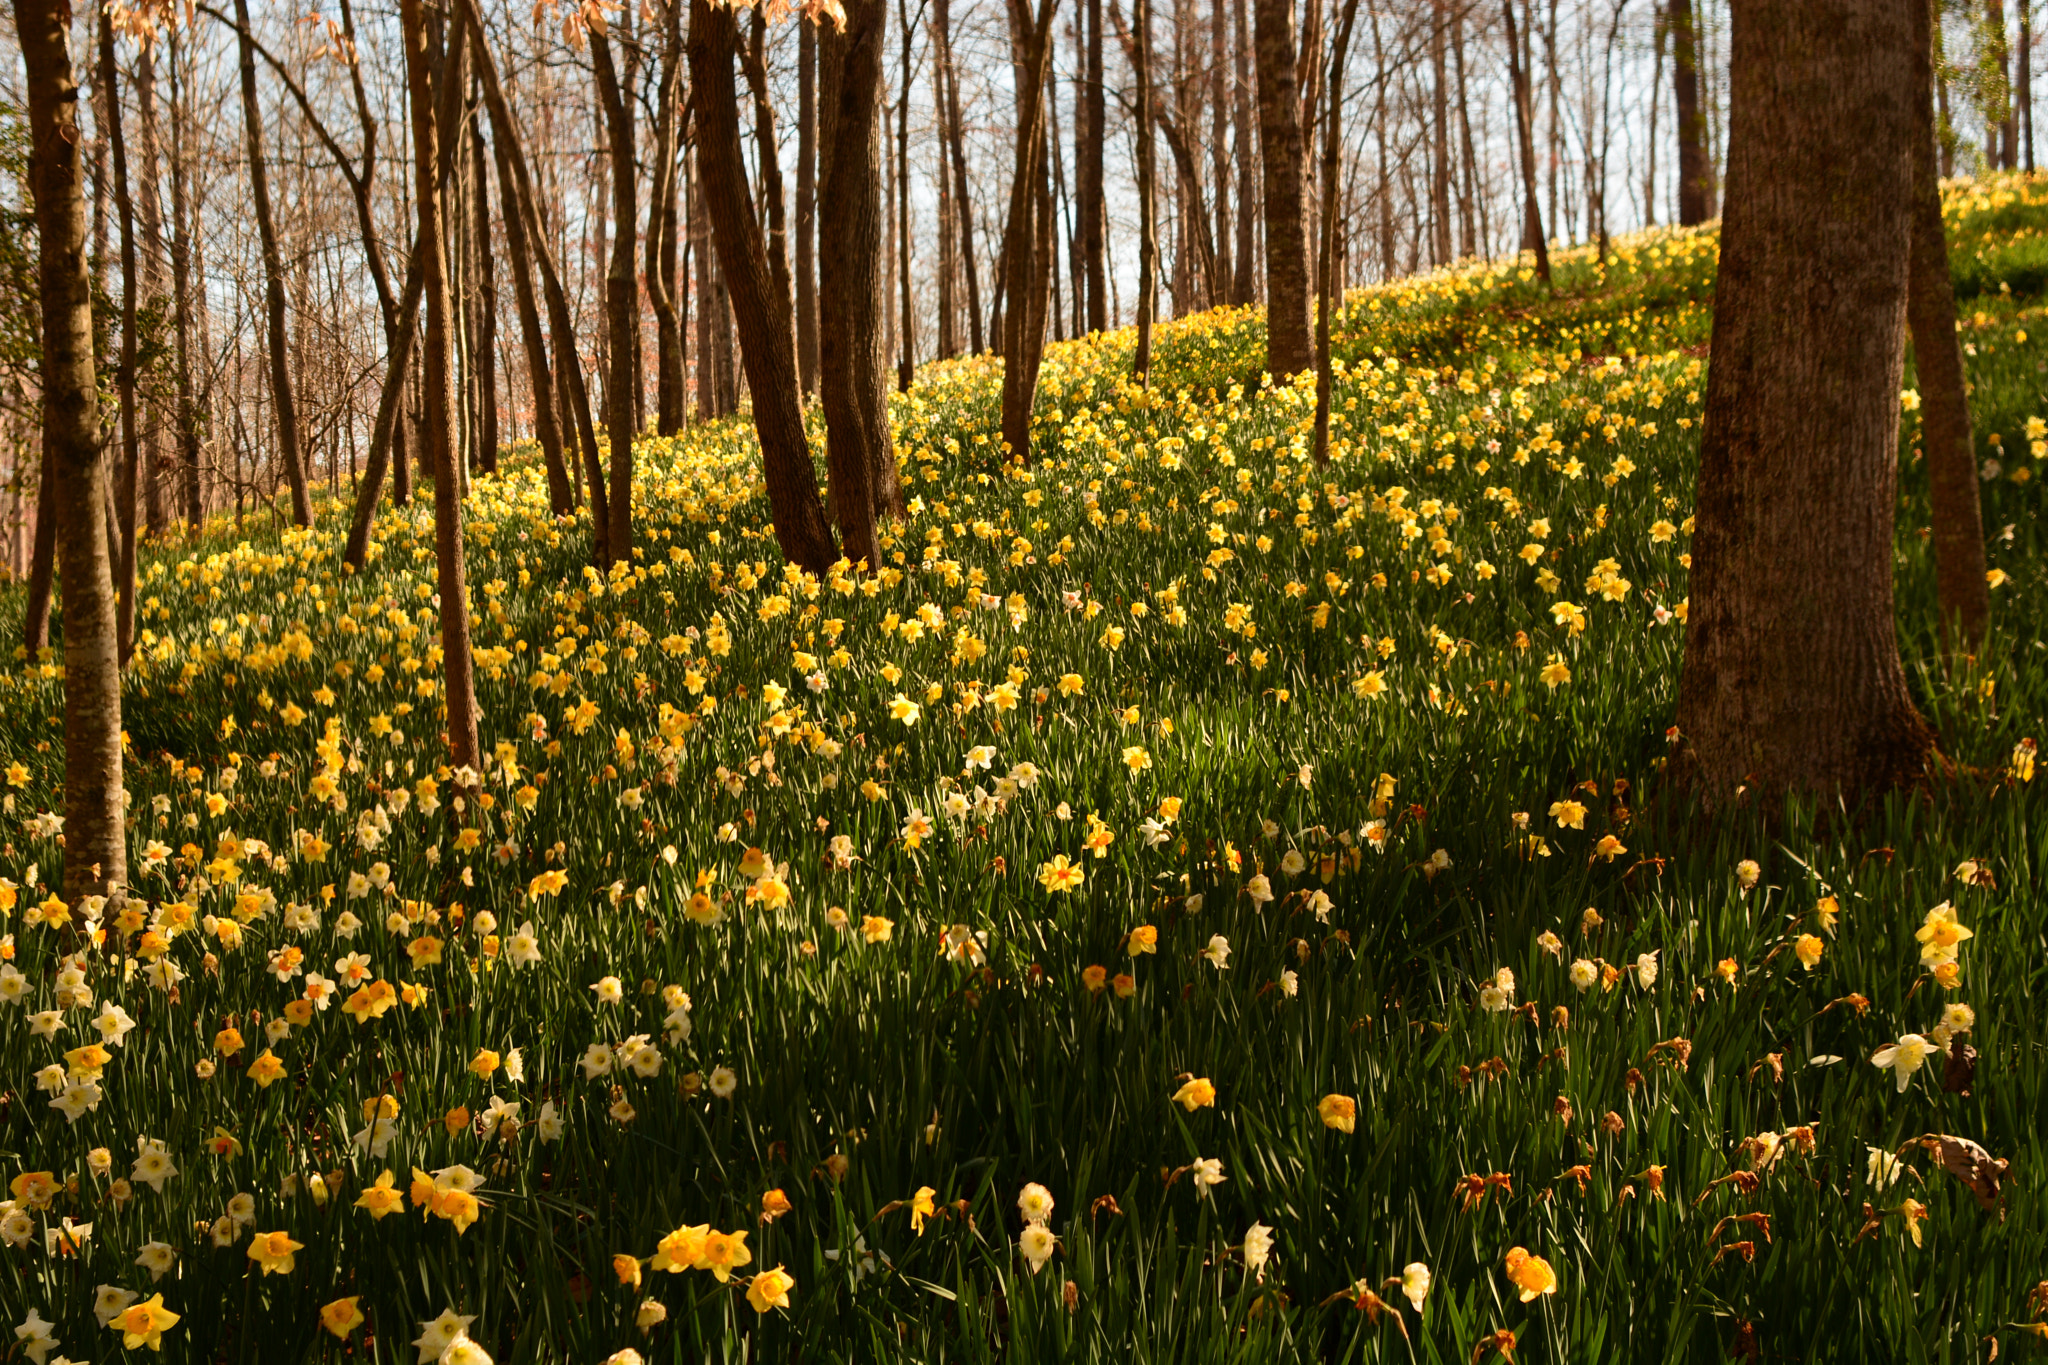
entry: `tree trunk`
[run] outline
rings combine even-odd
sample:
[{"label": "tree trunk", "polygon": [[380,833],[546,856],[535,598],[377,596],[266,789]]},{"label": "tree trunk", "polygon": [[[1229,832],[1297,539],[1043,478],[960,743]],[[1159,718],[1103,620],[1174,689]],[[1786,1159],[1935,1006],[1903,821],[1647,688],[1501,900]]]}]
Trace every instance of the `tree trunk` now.
[{"label": "tree trunk", "polygon": [[26,78],[31,148],[30,180],[36,216],[41,320],[42,435],[48,473],[55,475],[54,518],[64,605],[64,893],[71,899],[118,890],[126,886],[121,694],[115,604],[106,521],[106,457],[100,439],[80,133],[77,120],[79,92],[68,48],[71,7],[65,0],[15,0],[14,11]]},{"label": "tree trunk", "polygon": [[799,103],[797,197],[796,283],[797,339],[801,392],[808,398],[818,392],[819,345],[816,254],[817,231],[816,221],[818,149],[817,73],[818,47],[816,26],[806,23],[799,28]]},{"label": "tree trunk", "polygon": [[472,117],[470,141],[476,273],[476,330],[472,339],[470,368],[476,393],[477,423],[475,443],[478,468],[485,472],[496,473],[500,446],[497,369],[497,295],[489,195],[490,178],[481,117]]},{"label": "tree trunk", "polygon": [[287,310],[283,264],[272,214],[266,166],[261,145],[261,115],[257,97],[254,56],[246,0],[235,0],[239,40],[241,100],[245,129],[250,194],[258,229],[265,279],[266,322],[271,386],[279,447],[278,456],[290,485],[294,522],[300,526],[311,526],[312,516],[288,354]]},{"label": "tree trunk", "polygon": [[900,298],[899,359],[897,368],[898,390],[908,392],[914,375],[916,343],[911,274],[909,170],[909,105],[912,80],[911,44],[913,35],[907,12],[907,0],[898,0],[899,26],[902,30],[900,62],[901,77],[897,107],[897,154],[895,178],[897,209],[898,282]]},{"label": "tree trunk", "polygon": [[1936,163],[1930,0],[1903,0],[1912,9],[1913,60],[1908,317],[1921,403],[1921,445],[1931,492],[1933,541],[1944,640],[1959,652],[1975,650],[1987,627],[1989,604],[1983,524],[1965,376],[1960,349]]},{"label": "tree trunk", "polygon": [[394,466],[402,474],[407,468],[407,455],[399,437],[405,421],[403,409],[417,330],[417,318],[424,285],[424,260],[416,245],[399,305],[395,341],[387,358],[387,366],[364,473],[357,487],[349,534],[344,548],[343,563],[358,571],[364,566],[376,510],[387,474]]},{"label": "tree trunk", "polygon": [[1669,29],[1673,50],[1674,89],[1678,142],[1678,214],[1681,227],[1704,223],[1712,217],[1710,194],[1710,172],[1705,146],[1705,122],[1700,108],[1697,45],[1691,0],[1669,0]]},{"label": "tree trunk", "polygon": [[449,294],[442,212],[440,129],[433,85],[437,79],[448,93],[462,88],[464,17],[458,12],[448,33],[446,53],[437,64],[429,50],[421,0],[400,0],[400,16],[406,59],[415,158],[416,254],[420,260],[425,318],[422,439],[433,455],[435,532],[442,663],[450,762],[456,769],[479,767],[477,718],[470,644],[462,504],[456,458],[450,340],[453,304]]},{"label": "tree trunk", "polygon": [[645,272],[646,286],[656,314],[657,430],[662,435],[678,434],[683,424],[682,334],[675,289],[676,190],[678,126],[681,115],[681,65],[683,60],[680,3],[667,5],[656,117],[655,159],[651,170]]},{"label": "tree trunk", "polygon": [[831,150],[822,167],[819,212],[820,323],[820,384],[827,429],[827,462],[834,515],[848,560],[878,569],[875,518],[902,514],[887,418],[882,322],[888,304],[882,278],[883,203],[881,177],[881,116],[887,0],[860,0],[848,5],[845,31],[821,31],[821,143]]},{"label": "tree trunk", "polygon": [[1514,0],[1503,0],[1506,26],[1506,43],[1510,68],[1511,98],[1514,105],[1524,193],[1523,247],[1534,251],[1538,274],[1546,286],[1552,283],[1549,255],[1538,198],[1536,158],[1533,139],[1533,114],[1526,68],[1521,59],[1515,19]]},{"label": "tree trunk", "polygon": [[[1450,205],[1452,148],[1450,135],[1445,0],[1431,0],[1429,43],[1432,78],[1432,97],[1431,216],[1433,264],[1447,264],[1453,257]],[[1326,181],[1325,194],[1332,188]]]},{"label": "tree trunk", "polygon": [[637,211],[635,141],[632,91],[623,89],[612,57],[610,40],[600,26],[592,26],[588,37],[605,117],[611,158],[612,236],[605,295],[611,378],[607,393],[607,436],[610,454],[607,553],[613,561],[631,561],[633,536],[632,519],[633,439],[638,428],[634,388],[635,359],[639,354],[639,288],[637,272]]},{"label": "tree trunk", "polygon": [[962,266],[966,287],[971,351],[977,354],[984,350],[979,279],[974,248],[973,211],[967,172],[957,70],[952,59],[948,0],[932,0],[941,65],[945,73],[945,115],[943,121],[957,195],[957,209]]},{"label": "tree trunk", "polygon": [[1306,148],[1302,125],[1293,0],[1253,0],[1254,36],[1263,176],[1269,369],[1280,382],[1313,365],[1310,329],[1310,276],[1306,236],[1305,187]]},{"label": "tree trunk", "polygon": [[594,425],[566,298],[538,210],[519,132],[511,118],[497,70],[485,43],[477,0],[463,0],[495,137],[504,140],[535,261],[540,268],[556,360],[556,380],[564,395],[563,409],[573,420],[590,496],[594,561],[603,568],[612,561],[608,545],[609,503],[602,465],[598,457]]},{"label": "tree trunk", "polygon": [[1728,184],[1703,427],[1688,629],[1677,716],[1687,745],[1681,765],[1708,806],[1726,804],[1744,787],[1770,803],[1790,787],[1852,802],[1925,777],[1934,739],[1910,700],[1893,628],[1893,522],[1915,121],[1910,0],[1812,0],[1796,7],[1741,0],[1733,8]]},{"label": "tree trunk", "polygon": [[1451,20],[1451,42],[1456,79],[1462,167],[1459,193],[1460,257],[1474,258],[1485,250],[1475,222],[1474,201],[1479,192],[1478,166],[1471,123],[1466,74],[1464,32],[1465,14],[1461,10]]},{"label": "tree trunk", "polygon": [[692,0],[688,48],[702,202],[711,218],[713,243],[737,306],[742,358],[753,395],[753,413],[777,540],[786,558],[814,574],[823,575],[838,555],[823,510],[802,415],[791,301],[787,293],[778,296],[772,289],[766,244],[746,186],[747,176],[740,139],[733,65],[739,45],[734,12],[710,0]]},{"label": "tree trunk", "polygon": [[1003,339],[1002,433],[1011,457],[1030,464],[1030,424],[1044,341],[1044,295],[1051,262],[1045,246],[1049,241],[1050,211],[1045,201],[1046,155],[1044,86],[1052,52],[1052,23],[1058,0],[1041,0],[1035,22],[1027,0],[1011,0],[1010,14],[1018,63],[1020,127],[1003,250],[1005,309]]},{"label": "tree trunk", "polygon": [[[140,179],[129,191],[140,236],[138,247],[138,301],[149,308],[162,306],[166,251],[160,196],[161,172],[159,125],[156,108],[153,49],[145,48],[137,53],[135,90],[140,127]],[[167,530],[170,520],[163,475],[162,445],[163,405],[151,399],[146,421],[138,397],[138,438],[133,479],[145,525],[154,534]],[[124,625],[121,638],[124,665],[132,647],[129,629]],[[124,529],[136,525],[135,516],[125,516]],[[122,549],[125,562],[133,557],[125,540]],[[123,586],[124,602],[131,588]]]},{"label": "tree trunk", "polygon": [[1254,166],[1254,129],[1251,63],[1245,3],[1234,3],[1234,121],[1236,129],[1236,171],[1238,203],[1236,258],[1236,273],[1231,302],[1241,306],[1255,304],[1258,296],[1258,274],[1255,263],[1260,188]]},{"label": "tree trunk", "polygon": [[2016,105],[2018,116],[2022,169],[2031,176],[2035,170],[2033,122],[2031,91],[2031,14],[2033,0],[2020,0],[2019,32],[2019,48],[2017,58]]},{"label": "tree trunk", "polygon": [[117,80],[112,24],[103,13],[98,24],[99,76],[105,121],[102,131],[110,152],[118,221],[122,275],[120,357],[117,379],[122,457],[118,468],[115,513],[118,529],[111,552],[117,561],[115,572],[117,652],[123,665],[132,654],[134,605],[136,580],[137,478],[141,471],[136,392],[138,277],[133,194],[127,159],[123,112]]},{"label": "tree trunk", "polygon": [[1210,175],[1214,196],[1213,235],[1217,289],[1210,300],[1212,307],[1230,303],[1235,280],[1230,239],[1230,164],[1229,159],[1228,34],[1224,0],[1212,0],[1210,23],[1210,45],[1209,134],[1211,145]]},{"label": "tree trunk", "polygon": [[511,172],[505,134],[494,129],[492,144],[497,167],[505,235],[504,254],[511,268],[515,301],[527,362],[534,412],[535,436],[541,448],[552,513],[558,517],[571,514],[577,506],[576,490],[564,458],[554,376],[551,372],[538,304],[535,298],[528,233]]},{"label": "tree trunk", "polygon": [[[1333,379],[1331,336],[1333,310],[1341,295],[1334,282],[1342,142],[1342,113],[1345,67],[1359,0],[1343,0],[1325,82],[1327,94],[1323,133],[1320,241],[1318,264],[1317,349],[1317,392],[1312,447],[1318,466],[1328,465]],[[1439,158],[1447,161],[1448,145],[1441,103],[1439,104]],[[1440,236],[1448,238],[1447,213]],[[1448,181],[1443,184],[1447,209]],[[1441,62],[1437,71],[1441,87]]]},{"label": "tree trunk", "polygon": [[204,302],[193,288],[193,237],[196,218],[189,204],[185,95],[180,70],[183,49],[173,29],[170,48],[172,54],[171,145],[171,185],[173,212],[172,264],[177,356],[177,504],[179,517],[196,530],[203,520],[199,405],[196,400],[192,359],[194,351],[193,314]]},{"label": "tree trunk", "polygon": [[1084,0],[1082,10],[1086,39],[1080,108],[1077,114],[1076,181],[1077,205],[1086,297],[1086,326],[1094,332],[1111,327],[1106,279],[1104,148],[1106,136],[1106,102],[1104,79],[1102,0]]},{"label": "tree trunk", "polygon": [[1139,212],[1139,259],[1136,331],[1133,374],[1140,383],[1148,383],[1157,289],[1157,223],[1154,134],[1154,98],[1151,75],[1151,0],[1133,0],[1131,57],[1136,89],[1135,137]]}]

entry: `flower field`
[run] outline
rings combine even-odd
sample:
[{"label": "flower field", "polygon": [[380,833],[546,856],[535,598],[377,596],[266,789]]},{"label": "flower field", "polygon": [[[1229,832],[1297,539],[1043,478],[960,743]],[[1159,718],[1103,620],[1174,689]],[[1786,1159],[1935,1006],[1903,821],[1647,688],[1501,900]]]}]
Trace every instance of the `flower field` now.
[{"label": "flower field", "polygon": [[1951,665],[1938,652],[1926,493],[1908,416],[1897,564],[1901,637],[1917,700],[1959,768],[1935,793],[1848,818],[1702,822],[1661,782],[1685,630],[1690,509],[1715,253],[1712,233],[1657,232],[1561,256],[1554,297],[1513,266],[1468,268],[1352,295],[1339,320],[1333,461],[1309,457],[1314,384],[1261,388],[1262,320],[1227,310],[1163,326],[1150,390],[1129,385],[1130,332],[1050,348],[1029,466],[1000,450],[996,362],[936,364],[893,409],[911,508],[878,575],[802,576],[775,553],[750,428],[726,423],[641,448],[634,563],[598,576],[582,525],[552,521],[537,458],[475,481],[467,541],[487,769],[451,774],[441,733],[431,507],[386,512],[365,574],[343,572],[335,509],[315,534],[215,530],[147,553],[127,700],[132,896],[119,905],[62,901],[60,658],[16,660],[0,679],[5,798],[0,966],[0,1359],[239,1361],[957,1360],[1987,1360],[2048,1350],[2048,1060],[2041,1051],[2044,826],[2032,757],[2048,698],[2041,466],[2048,184],[1962,185],[1950,201],[1996,586],[1990,645]]}]

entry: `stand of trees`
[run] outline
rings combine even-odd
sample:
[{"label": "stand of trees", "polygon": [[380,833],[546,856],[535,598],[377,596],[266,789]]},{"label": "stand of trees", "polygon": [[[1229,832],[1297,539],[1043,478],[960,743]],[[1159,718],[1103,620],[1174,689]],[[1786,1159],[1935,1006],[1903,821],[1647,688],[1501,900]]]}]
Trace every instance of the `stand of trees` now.
[{"label": "stand of trees", "polygon": [[[1522,250],[1547,282],[1551,237],[1604,241],[1617,225],[1726,218],[1700,489],[1693,616],[1679,717],[1702,792],[1787,784],[1861,792],[1916,779],[1933,763],[1930,737],[1906,698],[1890,622],[1889,545],[1899,366],[1908,329],[1918,348],[1946,630],[1966,650],[1986,628],[1982,534],[1935,179],[1960,167],[2033,165],[2031,4],[1957,17],[1922,0],[1834,0],[1793,10],[1704,0],[1405,1],[1360,13],[1356,0],[923,0],[805,0],[753,8],[706,0],[501,6],[489,0],[402,0],[397,11],[294,22],[261,6],[13,0],[20,69],[0,80],[0,142],[23,212],[0,252],[21,319],[0,359],[0,448],[10,452],[0,560],[30,583],[22,643],[45,648],[57,584],[70,700],[70,857],[80,885],[119,884],[119,664],[133,645],[137,544],[231,512],[344,536],[345,561],[363,567],[378,504],[432,486],[452,762],[477,758],[464,585],[463,498],[511,439],[536,442],[556,514],[586,517],[599,568],[634,559],[635,436],[750,408],[782,553],[808,570],[878,565],[903,502],[886,401],[921,361],[987,350],[1000,354],[1006,458],[1030,462],[1037,375],[1047,341],[1136,321],[1141,379],[1159,312],[1264,302],[1274,379],[1318,368],[1317,452],[1328,440],[1329,310],[1350,283]],[[825,440],[814,452],[804,406],[816,398]],[[1855,231],[1827,228],[1853,202]]]}]

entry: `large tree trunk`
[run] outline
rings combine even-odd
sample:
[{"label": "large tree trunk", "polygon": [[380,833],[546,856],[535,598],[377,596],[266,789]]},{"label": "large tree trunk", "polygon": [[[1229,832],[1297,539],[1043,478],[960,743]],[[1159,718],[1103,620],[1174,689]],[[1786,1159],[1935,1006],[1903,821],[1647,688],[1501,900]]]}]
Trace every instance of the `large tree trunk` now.
[{"label": "large tree trunk", "polygon": [[855,0],[847,5],[845,30],[820,32],[821,142],[829,151],[822,168],[818,210],[820,289],[820,387],[827,428],[827,463],[833,511],[847,559],[880,568],[875,532],[876,518],[901,513],[887,414],[882,322],[888,304],[882,284],[883,208],[881,176],[881,118],[887,0]]},{"label": "large tree trunk", "polygon": [[623,89],[612,57],[610,40],[600,26],[591,27],[589,41],[609,137],[612,201],[612,247],[606,279],[605,306],[611,365],[606,407],[610,464],[608,481],[609,509],[607,552],[614,561],[630,561],[632,549],[632,516],[633,439],[637,429],[634,377],[639,346],[639,289],[636,259],[637,207],[634,114],[631,88]]},{"label": "large tree trunk", "polygon": [[420,259],[425,319],[422,441],[432,453],[434,472],[434,512],[442,662],[442,675],[451,766],[476,770],[479,760],[477,718],[470,641],[460,476],[457,467],[451,341],[453,304],[449,292],[445,243],[441,227],[442,202],[440,132],[434,85],[438,79],[444,90],[460,90],[465,51],[463,15],[454,16],[445,52],[437,64],[429,50],[422,0],[400,0],[400,15],[405,49],[415,157],[416,253]]},{"label": "large tree trunk", "polygon": [[1678,210],[1680,226],[1703,224],[1712,217],[1710,172],[1705,144],[1705,120],[1700,106],[1697,39],[1691,0],[1669,0],[1669,28],[1674,54],[1674,89],[1678,142]]},{"label": "large tree trunk", "polygon": [[1014,47],[1020,57],[1017,150],[1003,251],[1005,304],[1003,338],[1002,433],[1012,458],[1031,463],[1030,424],[1044,342],[1044,299],[1050,267],[1050,208],[1046,194],[1045,84],[1053,46],[1052,25],[1058,0],[1041,0],[1035,21],[1026,0],[1009,0]]},{"label": "large tree trunk", "polygon": [[1681,764],[1708,805],[1728,803],[1742,787],[1770,803],[1790,787],[1850,801],[1920,779],[1928,770],[1934,739],[1910,700],[1895,637],[1892,581],[1894,508],[1915,121],[1910,6],[1920,0],[1812,0],[1799,6],[1740,0],[1733,8],[1728,181],[1703,428],[1687,639],[1677,717],[1687,745]]},{"label": "large tree trunk", "polygon": [[1922,449],[1931,491],[1933,541],[1944,639],[1961,650],[1974,649],[1987,627],[1989,604],[1983,525],[1965,378],[1956,329],[1955,301],[1944,231],[1936,162],[1930,0],[1905,0],[1913,14],[1912,163],[1908,316],[1921,401]]},{"label": "large tree trunk", "polygon": [[278,456],[290,486],[294,522],[301,527],[311,525],[312,517],[288,353],[288,327],[284,269],[272,213],[267,173],[261,142],[262,122],[257,96],[254,51],[246,0],[236,0],[241,96],[252,206],[257,224],[265,278],[266,326],[271,389],[277,430]]},{"label": "large tree trunk", "polygon": [[505,141],[533,256],[540,269],[556,361],[556,381],[563,395],[563,409],[573,420],[590,494],[594,561],[602,568],[612,560],[608,544],[609,501],[586,387],[566,297],[538,211],[531,176],[518,131],[513,122],[495,64],[483,39],[483,29],[477,0],[463,0],[495,137]]},{"label": "large tree trunk", "polygon": [[14,0],[16,26],[26,77],[31,145],[30,179],[36,215],[41,319],[42,436],[48,473],[55,476],[55,527],[64,605],[65,833],[63,890],[72,899],[126,887],[121,696],[115,601],[106,526],[106,458],[100,438],[78,104],[80,95],[67,45],[71,5],[65,0]]},{"label": "large tree trunk", "polygon": [[1534,250],[1538,274],[1547,286],[1552,282],[1548,246],[1538,199],[1536,158],[1533,136],[1533,109],[1529,89],[1529,74],[1521,58],[1513,0],[1503,0],[1512,100],[1514,107],[1524,198],[1523,248]]},{"label": "large tree trunk", "polygon": [[823,575],[838,556],[825,518],[802,415],[791,299],[773,291],[765,241],[747,187],[747,174],[740,139],[733,65],[739,46],[734,12],[710,0],[692,0],[688,47],[702,201],[711,220],[713,242],[737,307],[742,359],[753,396],[753,414],[778,544],[787,558],[813,574]]},{"label": "large tree trunk", "polygon": [[1261,152],[1263,169],[1268,343],[1268,369],[1281,381],[1313,365],[1310,329],[1310,275],[1306,236],[1305,187],[1306,149],[1302,125],[1293,0],[1253,0]]}]

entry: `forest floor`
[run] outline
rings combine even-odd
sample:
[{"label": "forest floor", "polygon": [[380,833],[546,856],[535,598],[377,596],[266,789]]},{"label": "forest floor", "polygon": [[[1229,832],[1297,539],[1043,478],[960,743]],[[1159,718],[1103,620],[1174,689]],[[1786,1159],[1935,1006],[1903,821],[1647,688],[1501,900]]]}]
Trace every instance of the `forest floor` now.
[{"label": "forest floor", "polygon": [[[1339,321],[1335,460],[1309,459],[1313,388],[1260,389],[1261,315],[1221,310],[1162,326],[1152,387],[1129,385],[1129,331],[1050,348],[1031,467],[998,458],[996,362],[938,363],[892,406],[912,505],[878,577],[805,579],[775,554],[750,429],[725,422],[641,447],[634,563],[597,575],[583,523],[554,522],[530,451],[474,484],[468,547],[487,770],[467,803],[443,763],[430,507],[387,512],[368,573],[342,572],[338,507],[314,530],[150,546],[127,702],[135,900],[120,908],[61,902],[59,663],[24,659],[0,677],[7,787],[0,1073],[0,1328],[35,1315],[76,1360],[157,1345],[95,1318],[161,1294],[163,1360],[432,1359],[460,1327],[499,1361],[595,1361],[630,1345],[652,1360],[1470,1360],[1993,1359],[2048,1337],[2048,1059],[2042,1055],[2042,790],[2024,760],[2048,709],[2042,488],[2048,181],[1958,186],[1950,205],[1996,586],[1992,637],[1974,660],[1938,651],[1926,489],[1907,412],[1897,559],[1899,632],[1916,700],[1969,778],[1847,818],[1699,822],[1660,784],[1683,644],[1690,514],[1716,237],[1663,230],[1560,256],[1554,293],[1517,267],[1467,267],[1353,294]],[[1970,1152],[1922,1136],[1965,1137],[2013,1166],[2002,1191],[1950,1173]]]}]

